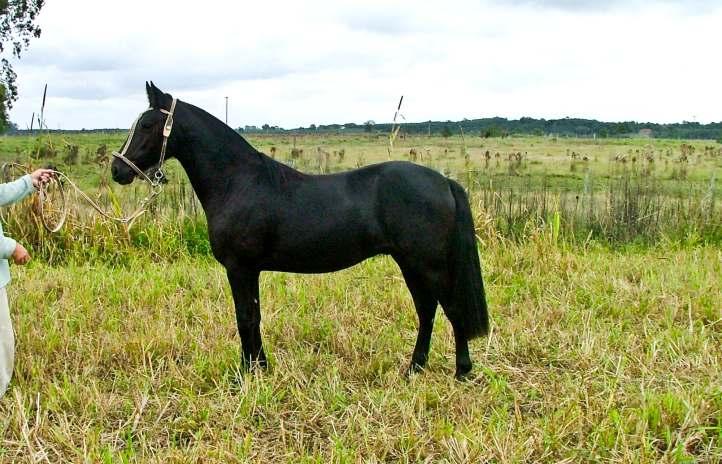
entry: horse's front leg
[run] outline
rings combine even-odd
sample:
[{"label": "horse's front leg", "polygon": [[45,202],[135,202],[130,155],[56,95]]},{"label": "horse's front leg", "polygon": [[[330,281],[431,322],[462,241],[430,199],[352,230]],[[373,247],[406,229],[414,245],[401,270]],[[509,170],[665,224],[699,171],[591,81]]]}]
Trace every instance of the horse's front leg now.
[{"label": "horse's front leg", "polygon": [[259,271],[241,267],[227,267],[227,274],[231,287],[234,301],[237,325],[241,341],[242,354],[241,359],[241,364],[244,369],[251,369],[257,366],[267,368],[267,360],[263,350],[260,329],[261,317],[259,299]]}]

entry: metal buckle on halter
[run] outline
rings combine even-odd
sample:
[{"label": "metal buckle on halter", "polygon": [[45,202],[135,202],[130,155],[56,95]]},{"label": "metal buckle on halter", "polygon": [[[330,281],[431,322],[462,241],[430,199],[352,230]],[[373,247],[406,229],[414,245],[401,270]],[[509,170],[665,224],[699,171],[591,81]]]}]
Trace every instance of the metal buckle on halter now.
[{"label": "metal buckle on halter", "polygon": [[153,196],[156,196],[161,193],[163,189],[163,185],[160,181],[160,178],[156,178],[150,184],[151,192]]},{"label": "metal buckle on halter", "polygon": [[159,190],[162,189],[162,180],[165,176],[165,175],[160,166],[159,166],[157,170],[155,172],[153,176],[153,181],[151,182],[152,186],[154,189],[158,188]]}]

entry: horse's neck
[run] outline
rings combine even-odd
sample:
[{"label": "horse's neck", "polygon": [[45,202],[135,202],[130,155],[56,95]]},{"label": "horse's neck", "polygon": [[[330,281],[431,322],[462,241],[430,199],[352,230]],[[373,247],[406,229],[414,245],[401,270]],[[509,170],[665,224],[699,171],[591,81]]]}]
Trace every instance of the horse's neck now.
[{"label": "horse's neck", "polygon": [[184,168],[197,195],[207,214],[214,203],[213,198],[225,196],[231,180],[236,181],[244,177],[251,178],[258,176],[262,168],[261,155],[256,150],[234,131],[217,119],[201,110],[190,105],[184,105],[187,112],[184,118],[185,122],[179,129],[181,134],[175,156]]}]

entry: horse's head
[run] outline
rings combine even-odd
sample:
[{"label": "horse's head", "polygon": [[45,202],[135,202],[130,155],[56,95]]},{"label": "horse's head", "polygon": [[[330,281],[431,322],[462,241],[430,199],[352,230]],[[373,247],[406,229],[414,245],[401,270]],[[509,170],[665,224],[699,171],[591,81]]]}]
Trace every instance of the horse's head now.
[{"label": "horse's head", "polygon": [[[121,184],[130,184],[137,175],[145,176],[148,171],[160,172],[165,153],[164,145],[169,139],[173,120],[174,100],[172,96],[161,91],[152,83],[146,83],[146,89],[150,107],[140,115],[131,128],[127,139],[122,147],[120,153],[114,153],[115,158],[110,166],[113,180]],[[162,175],[158,174],[155,180],[159,181]]]}]

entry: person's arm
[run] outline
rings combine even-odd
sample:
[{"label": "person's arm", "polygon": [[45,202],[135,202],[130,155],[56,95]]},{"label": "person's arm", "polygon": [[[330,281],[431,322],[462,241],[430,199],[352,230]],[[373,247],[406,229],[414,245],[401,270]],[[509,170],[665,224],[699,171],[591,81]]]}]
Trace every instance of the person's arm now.
[{"label": "person's arm", "polygon": [[24,198],[34,191],[33,181],[31,175],[28,174],[14,181],[6,183],[0,184],[0,206],[5,206],[16,202]]},{"label": "person's arm", "polygon": [[40,184],[45,183],[53,176],[54,171],[47,169],[38,169],[12,182],[0,184],[0,206],[5,206],[16,202],[24,198],[38,188]]}]

